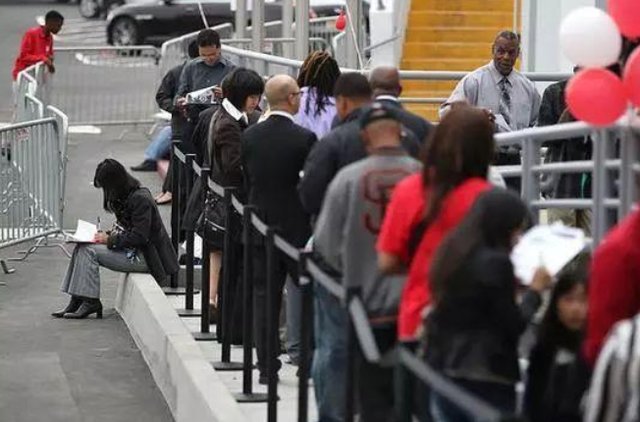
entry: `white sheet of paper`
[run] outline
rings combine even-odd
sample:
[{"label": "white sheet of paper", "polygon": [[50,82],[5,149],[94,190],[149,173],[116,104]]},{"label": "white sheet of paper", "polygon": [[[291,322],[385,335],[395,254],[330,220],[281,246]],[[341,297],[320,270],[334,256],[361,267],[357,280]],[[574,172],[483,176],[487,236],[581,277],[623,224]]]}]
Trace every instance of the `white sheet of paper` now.
[{"label": "white sheet of paper", "polygon": [[538,225],[529,230],[511,252],[511,260],[514,266],[516,276],[523,284],[527,285],[531,283],[536,270],[541,266],[545,267],[551,276],[556,276],[561,269],[583,250],[587,243],[583,230],[565,226],[560,223],[549,225]]},{"label": "white sheet of paper", "polygon": [[77,227],[75,232],[68,240],[72,242],[85,243],[93,243],[93,240],[97,231],[97,226],[93,224],[83,220],[78,220]]}]

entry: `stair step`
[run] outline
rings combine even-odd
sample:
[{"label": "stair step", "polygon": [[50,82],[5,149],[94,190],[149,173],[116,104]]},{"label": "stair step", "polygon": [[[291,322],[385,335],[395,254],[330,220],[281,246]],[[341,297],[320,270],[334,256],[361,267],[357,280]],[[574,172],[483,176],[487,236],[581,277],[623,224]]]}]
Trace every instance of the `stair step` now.
[{"label": "stair step", "polygon": [[510,12],[513,10],[513,0],[421,0],[419,1],[415,1],[412,7],[414,11],[435,10],[467,10],[486,11],[488,10]]},{"label": "stair step", "polygon": [[424,118],[432,122],[436,122],[439,121],[439,105],[423,104],[404,104],[404,107],[408,110],[423,117]]},{"label": "stair step", "polygon": [[440,57],[446,59],[462,59],[466,58],[473,59],[483,59],[488,60],[491,56],[491,49],[492,43],[468,43],[446,42],[406,42],[404,48],[403,53],[407,58],[412,57],[418,58],[421,57],[436,58]]},{"label": "stair step", "polygon": [[408,70],[421,70],[464,71],[471,71],[486,64],[490,61],[489,57],[481,59],[452,59],[430,58],[404,58],[401,62],[401,69]]},{"label": "stair step", "polygon": [[479,11],[466,11],[452,10],[450,11],[412,11],[409,16],[408,27],[413,28],[419,26],[489,26],[507,29],[513,27],[513,14],[509,12]]},{"label": "stair step", "polygon": [[434,42],[443,41],[464,43],[467,42],[483,42],[492,43],[501,28],[487,27],[457,27],[435,26],[419,26],[415,27],[408,27],[406,33],[405,42]]}]

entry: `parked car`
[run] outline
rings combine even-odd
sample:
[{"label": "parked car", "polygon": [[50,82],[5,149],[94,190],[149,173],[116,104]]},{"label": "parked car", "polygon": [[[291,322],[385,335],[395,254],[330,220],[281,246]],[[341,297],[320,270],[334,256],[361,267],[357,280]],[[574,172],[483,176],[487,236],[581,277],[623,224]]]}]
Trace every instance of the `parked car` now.
[{"label": "parked car", "polygon": [[[147,44],[158,45],[167,40],[203,28],[203,23],[197,0],[158,0],[139,4],[127,4],[111,11],[107,18],[107,40],[110,45],[134,45]],[[201,4],[209,26],[234,22],[234,15],[229,0],[200,0]],[[282,5],[275,3],[265,3],[265,21],[279,20],[282,16]]]},{"label": "parked car", "polygon": [[107,15],[109,11],[126,3],[126,0],[78,0],[78,9],[81,16],[85,18],[90,19],[102,17],[103,19]]},{"label": "parked car", "polygon": [[[338,15],[346,6],[346,0],[310,0],[310,8],[312,17],[326,17]],[[369,9],[370,5],[370,0],[363,0],[363,10],[364,16],[368,18]]]}]

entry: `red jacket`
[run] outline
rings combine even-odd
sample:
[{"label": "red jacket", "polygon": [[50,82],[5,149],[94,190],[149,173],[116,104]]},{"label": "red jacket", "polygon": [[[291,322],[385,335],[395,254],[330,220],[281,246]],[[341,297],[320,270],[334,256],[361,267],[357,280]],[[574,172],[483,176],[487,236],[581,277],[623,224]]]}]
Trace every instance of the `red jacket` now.
[{"label": "red jacket", "polygon": [[594,365],[604,341],[609,331],[616,322],[633,317],[640,312],[640,210],[635,210],[614,228],[610,232],[596,250],[593,256],[589,286],[589,309],[585,355],[588,361]]},{"label": "red jacket", "polygon": [[24,35],[21,44],[19,53],[16,59],[12,74],[13,80],[16,80],[18,73],[30,66],[53,57],[53,38],[50,34],[46,34],[44,27],[40,26],[29,29]]}]

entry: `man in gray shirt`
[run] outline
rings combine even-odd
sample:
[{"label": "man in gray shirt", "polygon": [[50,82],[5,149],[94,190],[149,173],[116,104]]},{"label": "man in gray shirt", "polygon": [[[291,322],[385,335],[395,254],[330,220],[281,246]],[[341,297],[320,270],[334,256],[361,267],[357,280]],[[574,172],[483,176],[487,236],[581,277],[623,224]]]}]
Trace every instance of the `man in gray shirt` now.
[{"label": "man in gray shirt", "polygon": [[[507,132],[535,126],[537,122],[541,98],[533,82],[514,69],[516,61],[520,54],[520,37],[512,31],[502,31],[497,35],[492,48],[493,59],[490,63],[466,75],[458,84],[446,102],[441,106],[440,115],[444,115],[448,110],[452,102],[465,101],[475,106],[485,108],[495,115],[496,132]],[[500,148],[496,158],[496,164],[500,165],[511,164],[520,164],[520,156],[518,148]],[[519,191],[519,180],[514,181],[507,179],[508,186]]]},{"label": "man in gray shirt", "polygon": [[[194,152],[191,143],[191,135],[197,123],[198,114],[211,105],[187,105],[186,95],[193,91],[216,85],[220,85],[225,76],[235,68],[234,64],[222,56],[222,52],[219,33],[212,29],[205,29],[200,31],[197,37],[199,56],[186,64],[181,73],[176,94],[175,103],[179,109],[186,111],[188,123],[184,130],[182,139],[186,152]],[[221,91],[218,87],[215,91],[217,96],[221,96]]]},{"label": "man in gray shirt", "polygon": [[[376,101],[360,117],[361,136],[370,156],[345,167],[338,173],[329,186],[314,233],[314,249],[323,259],[325,263],[341,273],[343,286],[359,286],[362,290],[362,298],[379,347],[382,353],[392,348],[396,340],[396,322],[397,310],[403,285],[403,278],[383,277],[378,270],[375,246],[391,191],[399,181],[421,169],[421,163],[410,157],[401,146],[401,128],[400,117],[394,108]],[[363,420],[391,420],[393,413],[393,384],[392,371],[366,362],[363,356],[358,357],[359,366],[357,383],[361,405],[361,416]],[[317,345],[316,356],[330,356],[334,358],[327,370],[336,372],[329,387],[337,394],[344,391],[343,373],[346,369],[346,361],[340,362],[343,354],[323,350],[334,348],[338,351],[343,350],[344,326],[334,326],[325,320],[322,336],[326,340]],[[337,301],[322,301],[316,311],[328,314],[336,312],[340,305]]]}]

